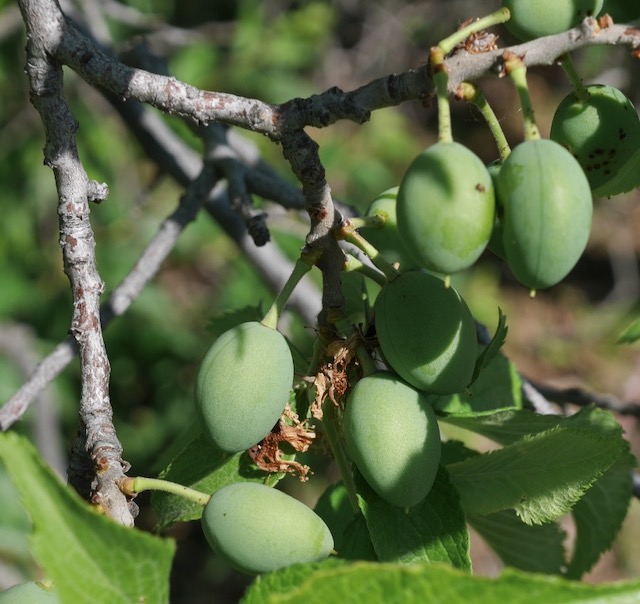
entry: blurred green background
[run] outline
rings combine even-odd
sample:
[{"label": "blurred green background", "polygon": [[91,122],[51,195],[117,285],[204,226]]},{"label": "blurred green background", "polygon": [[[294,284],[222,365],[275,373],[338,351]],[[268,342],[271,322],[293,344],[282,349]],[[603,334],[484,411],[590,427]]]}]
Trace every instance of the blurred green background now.
[{"label": "blurred green background", "polygon": [[[498,1],[442,0],[405,2],[349,0],[317,1],[253,0],[211,2],[133,0],[73,3],[78,18],[86,20],[88,6],[98,11],[115,52],[126,51],[132,39],[143,36],[154,53],[164,58],[171,74],[195,86],[278,103],[324,91],[332,85],[351,90],[376,78],[424,65],[428,48],[467,19],[488,13],[500,6]],[[154,475],[168,447],[192,422],[192,389],[198,363],[225,322],[222,314],[271,303],[273,292],[208,215],[203,214],[187,228],[161,271],[127,313],[108,327],[105,336],[112,367],[111,395],[118,433],[133,474]],[[597,200],[592,240],[583,259],[565,282],[531,300],[499,260],[487,253],[475,267],[455,280],[477,318],[493,329],[499,305],[507,315],[510,332],[505,350],[527,377],[560,387],[579,386],[629,403],[640,401],[639,347],[615,345],[615,338],[638,311],[640,206],[637,191],[612,200]],[[53,175],[42,163],[43,131],[39,116],[30,104],[24,68],[24,30],[16,3],[0,1],[0,386],[0,405],[17,390],[34,364],[66,337],[71,313],[69,283],[62,270]],[[99,267],[108,294],[123,279],[179,198],[183,190],[146,157],[108,102],[74,73],[66,69],[66,96],[78,121],[79,155],[90,177],[110,185],[109,200],[91,209]],[[376,112],[363,127],[343,121],[323,130],[308,129],[319,145],[329,184],[338,199],[363,211],[381,191],[396,185],[415,154],[436,139],[436,109],[415,103]],[[236,602],[248,579],[233,573],[210,555],[197,526],[183,525],[172,531],[180,545],[173,578],[174,602],[205,602],[215,592],[219,602]],[[79,372],[76,361],[51,385],[38,412],[33,408],[15,428],[31,435],[54,467],[64,472],[66,452],[77,427]],[[6,478],[0,472],[0,588],[37,573],[26,547],[27,526]],[[639,104],[638,63],[622,48],[591,48],[575,55],[577,66],[586,81],[613,84]],[[640,512],[635,502],[619,542],[589,578],[595,581],[640,575],[638,540]],[[570,87],[558,66],[531,70],[529,77],[539,126],[545,136],[555,108]],[[497,157],[496,148],[478,113],[463,103],[453,103],[454,137],[468,145],[488,163]],[[509,82],[488,77],[481,85],[513,145],[522,138],[521,116]],[[273,212],[272,235],[291,256],[302,244],[305,228],[297,215]],[[315,477],[303,487],[287,479],[285,486],[311,504],[333,475],[333,468],[318,458]],[[279,148],[260,136],[244,133],[286,180],[295,182]],[[498,563],[474,540],[475,570],[492,575],[499,571]],[[308,351],[314,332],[298,323],[292,336],[299,349]],[[201,147],[180,121],[167,121],[198,152]],[[636,421],[622,418],[635,452],[639,452]],[[153,527],[153,516],[142,496],[141,526]],[[501,45],[515,42],[505,30],[499,29]]]}]

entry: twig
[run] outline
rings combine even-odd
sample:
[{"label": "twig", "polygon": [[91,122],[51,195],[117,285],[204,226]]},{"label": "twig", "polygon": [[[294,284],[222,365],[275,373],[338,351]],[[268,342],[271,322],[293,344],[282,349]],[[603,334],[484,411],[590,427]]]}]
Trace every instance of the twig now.
[{"label": "twig", "polygon": [[[99,316],[99,299],[105,287],[96,268],[95,243],[89,219],[89,201],[105,199],[106,192],[102,186],[90,182],[78,157],[75,136],[77,124],[64,98],[62,67],[51,60],[42,32],[60,26],[55,21],[20,4],[27,31],[27,67],[32,103],[40,114],[46,133],[45,162],[54,171],[59,203],[60,244],[62,249],[65,272],[70,280],[73,297],[73,313],[70,332],[77,344],[81,360],[80,428],[69,464],[69,482],[85,497],[89,494],[113,518],[123,525],[133,525],[133,512],[125,496],[117,489],[116,481],[124,475],[125,464],[121,458],[122,448],[113,426],[109,390],[110,366],[103,339]],[[88,474],[84,472],[87,466],[93,470]]]},{"label": "twig", "polygon": [[620,415],[626,415],[640,418],[640,404],[632,402],[627,403],[611,395],[604,395],[595,393],[579,387],[565,388],[556,388],[536,382],[530,382],[537,392],[548,400],[562,406],[567,405],[573,405],[581,407],[588,406],[593,404],[603,409],[609,410]]}]

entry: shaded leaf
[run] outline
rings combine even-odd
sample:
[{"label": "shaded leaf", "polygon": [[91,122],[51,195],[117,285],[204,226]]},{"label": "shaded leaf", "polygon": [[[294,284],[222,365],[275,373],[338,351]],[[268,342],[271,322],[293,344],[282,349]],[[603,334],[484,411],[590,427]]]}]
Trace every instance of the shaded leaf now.
[{"label": "shaded leaf", "polygon": [[362,511],[365,518],[372,544],[380,561],[395,561],[405,563],[426,562],[446,562],[456,567],[468,570],[472,567],[469,556],[469,537],[464,515],[456,492],[451,484],[446,470],[442,467],[437,475],[433,488],[423,502],[407,510],[403,510],[384,501],[369,487],[360,475],[356,472],[356,482]]},{"label": "shaded leaf", "polygon": [[513,510],[504,510],[496,513],[481,516],[477,515],[468,517],[468,522],[483,538],[486,542],[499,556],[505,565],[525,571],[549,574],[560,574],[566,564],[564,542],[566,536],[563,530],[555,523],[550,523],[542,525],[527,525],[517,516]]},{"label": "shaded leaf", "polygon": [[68,487],[46,466],[30,443],[15,433],[0,434],[0,458],[19,492],[25,508],[32,519],[33,528],[30,547],[50,580],[54,582],[62,602],[86,602],[88,597],[98,604],[129,604],[133,602],[148,602],[161,603],[169,601],[169,575],[175,547],[173,542],[122,526],[95,512]]}]

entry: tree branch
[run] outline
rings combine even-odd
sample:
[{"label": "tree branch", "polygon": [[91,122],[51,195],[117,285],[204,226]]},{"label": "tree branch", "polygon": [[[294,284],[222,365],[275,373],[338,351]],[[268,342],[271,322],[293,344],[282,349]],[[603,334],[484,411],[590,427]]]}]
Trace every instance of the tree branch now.
[{"label": "tree branch", "polygon": [[27,31],[27,68],[32,103],[40,114],[46,132],[45,162],[54,172],[59,202],[58,207],[60,238],[65,272],[70,280],[73,298],[73,310],[70,332],[78,347],[81,363],[80,427],[77,442],[73,448],[69,469],[69,482],[86,498],[88,494],[115,520],[126,525],[133,525],[133,514],[126,497],[117,489],[117,480],[124,476],[125,464],[121,458],[122,449],[112,422],[112,410],[109,397],[110,366],[103,339],[99,316],[99,302],[104,286],[98,272],[95,256],[95,243],[89,219],[89,200],[103,200],[106,194],[105,186],[90,182],[78,157],[75,136],[77,124],[64,98],[62,67],[48,55],[44,35],[56,29],[56,20],[42,21],[42,14],[32,12],[20,4]]}]

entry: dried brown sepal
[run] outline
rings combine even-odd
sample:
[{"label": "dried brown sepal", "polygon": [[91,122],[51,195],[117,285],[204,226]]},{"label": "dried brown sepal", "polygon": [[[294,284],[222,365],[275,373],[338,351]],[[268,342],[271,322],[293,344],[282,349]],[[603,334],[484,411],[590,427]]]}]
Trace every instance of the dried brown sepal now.
[{"label": "dried brown sepal", "polygon": [[249,455],[258,468],[268,473],[286,473],[297,474],[301,482],[308,480],[308,475],[312,473],[310,467],[293,460],[284,459],[285,454],[280,448],[282,444],[286,443],[298,452],[306,452],[315,439],[316,434],[312,427],[308,425],[308,419],[301,423],[298,417],[287,404],[280,420],[271,432],[259,443],[248,450]]},{"label": "dried brown sepal", "polygon": [[315,388],[315,398],[310,407],[311,416],[321,421],[323,417],[323,405],[327,398],[336,406],[340,406],[340,401],[347,391],[349,384],[348,373],[350,367],[355,360],[355,351],[360,339],[360,335],[355,335],[347,339],[334,340],[328,343],[325,349],[325,354],[328,359],[322,364],[313,380],[313,384]]}]

